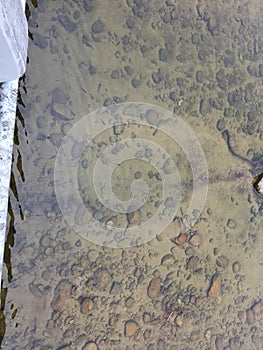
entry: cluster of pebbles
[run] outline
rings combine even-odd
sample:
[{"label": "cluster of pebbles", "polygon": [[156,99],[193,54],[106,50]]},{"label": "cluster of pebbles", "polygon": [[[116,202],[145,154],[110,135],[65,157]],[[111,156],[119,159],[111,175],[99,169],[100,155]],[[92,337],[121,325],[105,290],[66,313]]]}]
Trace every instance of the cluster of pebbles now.
[{"label": "cluster of pebbles", "polygon": [[[259,156],[262,152],[263,133],[261,119],[262,102],[263,52],[262,24],[258,15],[262,12],[261,3],[213,1],[178,1],[123,0],[109,4],[93,0],[32,1],[27,6],[30,38],[28,71],[20,83],[18,120],[15,140],[9,228],[3,279],[5,313],[2,322],[2,348],[49,350],[100,350],[104,349],[129,350],[211,349],[222,350],[261,349],[263,341],[262,325],[263,313],[261,266],[262,250],[262,207],[252,194],[252,177],[261,174]],[[66,224],[56,200],[54,185],[54,169],[57,151],[67,132],[81,117],[96,109],[127,101],[148,101],[181,115],[197,133],[207,158],[211,179],[207,201],[198,221],[192,227],[183,214],[191,197],[191,167],[173,143],[161,135],[155,137],[176,159],[185,189],[180,211],[168,228],[151,241],[137,247],[116,250],[95,245],[81,238]],[[154,213],[162,187],[158,171],[132,163],[127,173],[128,180],[143,178],[152,190],[153,200],[145,210],[115,217],[93,198],[87,174],[88,165],[97,158],[100,144],[119,140],[126,131],[116,127],[107,134],[98,137],[91,152],[83,153],[79,166],[79,185],[83,201],[90,201],[95,214],[110,227],[117,225],[135,225],[147,220],[147,213]],[[125,200],[128,193],[122,171],[117,169],[114,175],[118,180],[116,190]],[[157,116],[150,111],[146,121],[155,126]],[[79,156],[78,146],[72,148],[72,159]],[[255,185],[261,189],[261,177]],[[169,162],[163,168],[169,172]]]},{"label": "cluster of pebbles", "polygon": [[[212,346],[220,350],[228,346],[241,349],[252,340],[254,345],[261,341],[260,324],[263,314],[263,304],[260,297],[251,299],[244,286],[245,277],[242,273],[245,268],[243,261],[233,260],[230,251],[226,256],[221,246],[208,249],[206,238],[201,223],[188,230],[182,219],[176,219],[166,231],[151,242],[140,247],[122,250],[98,247],[87,242],[81,242],[70,230],[49,239],[42,239],[40,247],[36,243],[32,253],[34,263],[29,269],[27,257],[21,257],[14,267],[14,272],[17,276],[23,265],[23,279],[30,281],[29,291],[20,285],[20,293],[28,296],[29,300],[18,299],[16,285],[10,291],[15,303],[22,302],[14,318],[17,325],[16,329],[9,339],[15,344],[15,337],[21,337],[23,317],[30,325],[31,313],[38,311],[35,328],[22,339],[26,347],[35,346],[42,350],[61,349],[128,349],[131,343],[136,350],[142,346],[147,349],[165,349],[172,349],[176,343],[180,347],[187,345],[190,349],[194,346],[201,348]],[[6,312],[7,319],[14,312],[13,308]],[[243,331],[234,335],[228,333],[239,329]],[[46,254],[50,246],[53,250],[52,254]],[[203,216],[204,221],[209,217],[210,213]],[[24,313],[25,308],[32,311],[28,314]],[[52,225],[58,230],[58,223]],[[205,257],[204,250],[208,253]]]}]

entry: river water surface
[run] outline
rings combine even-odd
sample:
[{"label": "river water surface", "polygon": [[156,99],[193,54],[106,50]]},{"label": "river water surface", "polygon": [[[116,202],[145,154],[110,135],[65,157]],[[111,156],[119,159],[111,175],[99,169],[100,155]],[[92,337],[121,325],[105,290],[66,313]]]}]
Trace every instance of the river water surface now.
[{"label": "river water surface", "polygon": [[[179,350],[206,349],[263,349],[262,270],[263,242],[262,199],[253,191],[252,179],[262,168],[263,137],[262,118],[263,92],[263,29],[261,1],[159,1],[141,0],[97,1],[89,0],[43,1],[31,0],[26,4],[30,36],[27,71],[20,83],[10,195],[8,225],[2,286],[1,331],[1,349],[70,349],[75,350],[116,349]],[[141,208],[130,207],[128,212],[110,208],[100,202],[108,192],[105,184],[110,178],[114,193],[120,202],[129,201],[132,196],[132,182],[140,183],[138,199],[148,185],[148,198]],[[135,231],[126,231],[148,222],[154,216],[159,220],[136,236]],[[199,199],[206,194],[206,174],[209,178],[206,199],[195,202],[189,214],[188,209],[193,190]],[[66,162],[59,150],[63,143],[69,145]],[[162,229],[159,225],[167,215],[172,215],[169,226]],[[80,206],[71,192],[76,183],[81,202]],[[103,159],[97,175],[93,176],[97,159]],[[126,159],[113,158],[127,147]],[[93,226],[93,219],[104,226],[104,232]],[[165,198],[166,178],[172,194]],[[88,146],[85,135],[90,133],[93,138]],[[195,169],[201,182],[195,187]],[[114,228],[122,228],[121,232],[111,235]],[[178,117],[184,124],[172,124]],[[164,203],[164,209],[158,215],[158,207]],[[56,172],[57,166],[62,164],[63,171]],[[185,146],[178,145],[179,138]],[[114,164],[113,172],[107,170]],[[70,180],[74,173],[76,182]],[[110,146],[110,153],[103,155]]]}]

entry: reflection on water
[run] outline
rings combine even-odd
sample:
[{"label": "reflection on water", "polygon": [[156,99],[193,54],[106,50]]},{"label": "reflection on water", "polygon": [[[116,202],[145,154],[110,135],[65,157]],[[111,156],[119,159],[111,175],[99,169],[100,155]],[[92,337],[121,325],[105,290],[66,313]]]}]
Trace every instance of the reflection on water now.
[{"label": "reflection on water", "polygon": [[[262,199],[253,192],[252,177],[263,172],[261,160],[263,132],[262,128],[263,26],[260,15],[263,9],[261,2],[175,1],[122,0],[113,2],[82,0],[60,1],[33,1],[28,3],[30,40],[27,73],[20,83],[19,118],[14,152],[13,171],[17,193],[10,191],[9,231],[13,232],[10,259],[3,274],[2,306],[5,310],[5,319],[1,323],[2,349],[175,349],[261,349],[263,341],[262,314]],[[209,190],[205,205],[197,222],[190,226],[184,214],[190,200],[192,185],[191,165],[177,145],[159,134],[151,141],[158,142],[171,154],[180,174],[183,194],[179,211],[174,213],[174,220],[164,232],[156,232],[156,238],[137,247],[116,249],[96,245],[82,238],[67,224],[58,205],[54,185],[54,169],[57,154],[62,141],[77,121],[103,106],[132,101],[157,105],[177,114],[192,128],[206,156],[209,173]],[[127,160],[116,167],[111,177],[114,191],[120,200],[129,200],[131,193],[130,184],[134,178],[141,178],[149,185],[152,201],[144,211],[116,217],[106,211],[99,218],[111,227],[120,224],[135,225],[155,211],[162,192],[161,179],[152,165]],[[100,204],[91,188],[92,168],[98,154],[111,142],[122,141],[126,133],[112,128],[96,138],[91,146],[80,155],[78,181],[83,200],[92,205],[94,215],[100,215]]]}]

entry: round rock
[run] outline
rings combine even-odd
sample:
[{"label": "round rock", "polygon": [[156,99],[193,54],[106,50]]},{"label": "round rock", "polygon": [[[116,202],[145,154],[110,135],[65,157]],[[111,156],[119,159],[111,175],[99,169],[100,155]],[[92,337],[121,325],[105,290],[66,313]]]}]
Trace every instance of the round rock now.
[{"label": "round rock", "polygon": [[232,268],[233,273],[236,274],[240,272],[241,268],[241,264],[240,263],[236,261],[236,262],[233,263]]},{"label": "round rock", "polygon": [[171,254],[167,254],[163,256],[161,260],[161,265],[168,266],[166,265],[171,265],[173,264],[175,260],[173,255]]},{"label": "round rock", "polygon": [[93,309],[94,305],[94,304],[91,298],[86,297],[86,298],[83,299],[80,306],[81,310],[81,313],[86,314],[88,313]]},{"label": "round rock", "polygon": [[189,240],[189,242],[192,246],[197,247],[200,245],[200,236],[198,234],[194,234]]},{"label": "round rock", "polygon": [[91,341],[87,343],[82,347],[82,350],[97,350],[98,348],[97,344]]},{"label": "round rock", "polygon": [[103,32],[104,30],[104,25],[102,21],[98,19],[99,20],[97,20],[93,23],[91,28],[93,33],[98,34]]},{"label": "round rock", "polygon": [[147,293],[149,298],[154,299],[159,295],[160,289],[161,284],[159,279],[156,277],[152,279],[149,284],[148,287]]},{"label": "round rock", "polygon": [[134,335],[138,328],[138,326],[137,322],[133,321],[134,320],[130,320],[125,323],[124,333],[126,337],[132,337]]},{"label": "round rock", "polygon": [[216,259],[216,263],[219,267],[223,267],[224,268],[228,266],[229,262],[229,260],[226,256],[222,255],[220,256]]},{"label": "round rock", "polygon": [[111,284],[112,280],[111,274],[109,273],[107,269],[103,268],[98,268],[94,273],[94,277],[95,283],[98,289],[101,290],[109,289]]},{"label": "round rock", "polygon": [[159,121],[159,115],[157,111],[149,109],[149,111],[148,109],[145,115],[145,117],[148,123],[152,125],[156,125]]}]

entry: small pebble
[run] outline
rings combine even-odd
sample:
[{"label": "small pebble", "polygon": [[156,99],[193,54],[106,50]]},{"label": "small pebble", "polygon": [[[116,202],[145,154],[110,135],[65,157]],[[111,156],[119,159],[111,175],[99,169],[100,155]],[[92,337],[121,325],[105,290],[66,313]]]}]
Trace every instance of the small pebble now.
[{"label": "small pebble", "polygon": [[211,339],[212,331],[211,329],[207,329],[205,332],[204,337],[207,338],[205,339],[209,341]]},{"label": "small pebble", "polygon": [[197,247],[200,245],[200,238],[198,234],[194,234],[189,240],[189,242],[192,246]]},{"label": "small pebble", "polygon": [[104,25],[102,21],[100,20],[96,20],[92,25],[92,27],[91,28],[93,33],[98,34],[103,32],[104,30]]},{"label": "small pebble", "polygon": [[176,316],[175,321],[175,323],[180,329],[183,325],[183,317],[181,315],[177,315],[179,316]]},{"label": "small pebble", "polygon": [[255,314],[256,315],[260,314],[262,311],[262,304],[261,302],[257,302],[253,304],[251,308]]},{"label": "small pebble", "polygon": [[160,61],[164,61],[164,62],[168,60],[169,55],[167,50],[162,48],[159,50],[159,59]]},{"label": "small pebble", "polygon": [[239,262],[234,262],[232,266],[232,270],[234,274],[236,274],[240,272],[241,268],[241,266]]},{"label": "small pebble", "polygon": [[196,74],[196,79],[198,83],[202,83],[204,80],[204,75],[202,71],[197,71]]},{"label": "small pebble", "polygon": [[147,292],[149,298],[154,299],[159,295],[160,289],[161,284],[159,279],[158,278],[154,278],[150,281]]},{"label": "small pebble", "polygon": [[110,229],[114,227],[115,226],[114,221],[110,219],[111,220],[108,220],[105,224],[108,229]]},{"label": "small pebble", "polygon": [[131,75],[133,72],[133,70],[131,66],[129,65],[127,66],[125,66],[124,69],[128,75]]},{"label": "small pebble", "polygon": [[187,269],[192,269],[196,268],[198,261],[198,257],[196,256],[191,256],[188,260],[186,266]]},{"label": "small pebble", "polygon": [[138,225],[140,222],[141,218],[141,214],[138,209],[137,211],[136,209],[136,211],[132,213],[128,213],[127,218],[128,216],[128,223],[131,225]]},{"label": "small pebble", "polygon": [[230,219],[228,219],[227,223],[227,227],[231,229],[235,229],[236,227],[236,222],[234,220]]},{"label": "small pebble", "polygon": [[246,310],[246,321],[248,325],[253,325],[255,322],[255,315],[253,311],[250,308]]},{"label": "small pebble", "polygon": [[81,350],[98,350],[98,346],[95,344],[97,343],[95,343],[91,341],[92,342],[89,342],[84,345]]},{"label": "small pebble", "polygon": [[41,133],[40,132],[37,136],[37,140],[39,141],[43,141],[42,142],[46,140],[46,135],[45,135]]},{"label": "small pebble", "polygon": [[111,74],[111,78],[114,79],[118,79],[120,75],[119,71],[116,69],[117,70],[113,70]]},{"label": "small pebble", "polygon": [[217,128],[220,132],[221,131],[225,128],[225,123],[224,119],[219,119],[217,123]]},{"label": "small pebble", "polygon": [[117,316],[113,315],[109,318],[109,324],[111,327],[115,326],[118,320]]},{"label": "small pebble", "polygon": [[135,88],[138,88],[140,85],[140,80],[135,78],[133,78],[131,84],[132,82],[132,86]]},{"label": "small pebble", "polygon": [[124,333],[126,337],[132,337],[134,335],[138,328],[138,326],[137,322],[133,321],[134,320],[130,320],[126,322],[125,325],[124,329]]},{"label": "small pebble", "polygon": [[133,18],[131,18],[131,17],[127,19],[126,24],[129,29],[131,29],[135,26],[135,22]]},{"label": "small pebble", "polygon": [[68,122],[64,123],[61,125],[61,131],[65,136],[72,127],[72,124]]},{"label": "small pebble", "polygon": [[41,115],[42,116],[38,116],[36,120],[37,127],[40,128],[44,129],[47,128],[47,120],[45,116]]},{"label": "small pebble", "polygon": [[84,298],[81,303],[81,313],[86,314],[90,312],[93,308],[94,307],[94,303],[93,303],[92,299],[87,297],[88,298]]},{"label": "small pebble", "polygon": [[219,337],[217,337],[215,341],[215,344],[216,350],[222,350],[224,349],[223,344],[223,339]]},{"label": "small pebble", "polygon": [[191,255],[195,254],[195,251],[193,247],[190,246],[185,249],[185,253],[187,256],[191,256]]},{"label": "small pebble", "polygon": [[156,125],[159,121],[159,117],[160,119],[158,112],[154,110],[149,110],[151,109],[147,110],[146,115],[145,113],[145,117],[148,123],[152,125]]},{"label": "small pebble", "polygon": [[153,82],[157,84],[161,82],[162,80],[162,75],[161,77],[159,70],[158,72],[154,72],[152,75]]},{"label": "small pebble", "polygon": [[138,209],[137,211],[128,213],[127,215],[128,223],[131,225],[136,225],[140,223],[141,215]]},{"label": "small pebble", "polygon": [[221,292],[221,276],[219,274],[215,274],[212,278],[212,281],[208,291],[208,296],[214,298],[216,298],[220,296]]},{"label": "small pebble", "polygon": [[121,135],[124,131],[125,129],[124,125],[120,124],[117,124],[113,126],[114,134],[117,136]]},{"label": "small pebble", "polygon": [[52,112],[58,115],[64,120],[68,120],[73,119],[73,116],[71,112],[64,104],[58,103],[53,103],[52,106]]},{"label": "small pebble", "polygon": [[140,171],[136,171],[134,175],[134,178],[137,179],[141,178],[142,174]]},{"label": "small pebble", "polygon": [[175,165],[174,161],[170,158],[169,158],[165,160],[163,165],[163,169],[166,175],[167,174],[171,174],[175,169]]},{"label": "small pebble", "polygon": [[54,297],[51,304],[52,308],[56,311],[60,311],[64,308],[66,303],[71,296],[72,286],[72,285],[69,281],[65,280],[63,280],[59,282],[55,289]]},{"label": "small pebble", "polygon": [[149,313],[145,312],[143,315],[143,319],[144,323],[149,323],[151,321],[151,317]]},{"label": "small pebble", "polygon": [[193,331],[192,333],[191,331],[190,339],[192,342],[196,342],[200,339],[200,335],[199,331]]},{"label": "small pebble", "polygon": [[227,267],[229,263],[229,259],[223,255],[219,256],[216,260],[216,264],[220,267],[224,267],[223,268]]},{"label": "small pebble", "polygon": [[33,41],[34,44],[38,47],[42,49],[43,49],[47,48],[48,44],[48,40],[43,36],[40,35],[36,33],[32,33]]},{"label": "small pebble", "polygon": [[180,234],[176,239],[175,237],[174,243],[175,243],[180,246],[184,244],[186,241],[186,233],[180,233]]},{"label": "small pebble", "polygon": [[45,281],[49,281],[52,277],[52,275],[50,271],[48,270],[44,270],[41,275],[42,277]]},{"label": "small pebble", "polygon": [[134,303],[134,299],[132,297],[128,297],[130,298],[126,299],[125,304],[126,307],[128,308],[132,307]]},{"label": "small pebble", "polygon": [[232,338],[231,338],[229,342],[230,348],[232,350],[240,350],[241,348],[241,344],[239,340],[234,337]]},{"label": "small pebble", "polygon": [[175,260],[173,255],[171,254],[166,254],[166,255],[162,257],[161,261],[161,265],[168,266],[166,265],[171,265],[173,264]]},{"label": "small pebble", "polygon": [[66,15],[62,14],[60,14],[56,17],[58,18],[58,22],[62,25],[65,30],[70,33],[74,31],[77,27],[77,25],[71,21],[70,17]]},{"label": "small pebble", "polygon": [[95,283],[98,289],[101,290],[109,289],[111,285],[112,281],[112,277],[108,270],[104,268],[98,268],[94,273],[94,277]]},{"label": "small pebble", "polygon": [[30,283],[29,285],[29,289],[32,294],[36,297],[38,298],[42,298],[43,296],[43,294],[41,290],[38,286],[33,284],[34,283]]}]

